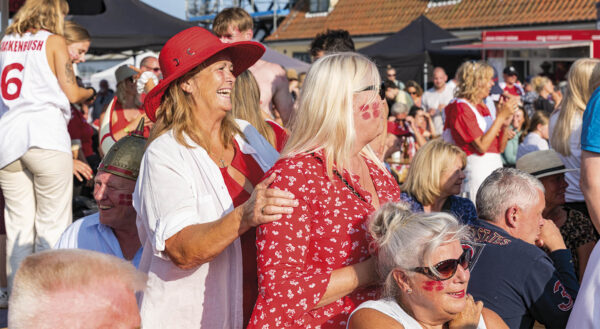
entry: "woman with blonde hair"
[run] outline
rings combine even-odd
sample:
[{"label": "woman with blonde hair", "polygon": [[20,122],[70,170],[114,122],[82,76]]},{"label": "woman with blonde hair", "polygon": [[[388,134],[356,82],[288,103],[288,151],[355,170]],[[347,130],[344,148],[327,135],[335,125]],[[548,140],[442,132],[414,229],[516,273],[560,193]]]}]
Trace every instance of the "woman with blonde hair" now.
[{"label": "woman with blonde hair", "polygon": [[0,68],[2,72],[0,114],[0,185],[6,201],[6,219],[9,290],[11,289],[13,275],[21,262],[29,254],[51,248],[72,220],[72,173],[73,165],[70,138],[66,127],[71,115],[69,102],[76,103],[91,98],[94,93],[92,89],[81,88],[77,85],[64,36],[64,18],[68,11],[68,3],[63,0],[27,0],[15,15],[0,44]]},{"label": "woman with blonde hair", "polygon": [[547,114],[543,111],[536,111],[530,121],[526,136],[520,144],[517,150],[517,160],[528,153],[540,150],[545,150],[549,149],[548,139],[549,137],[549,119]]},{"label": "woman with blonde hair", "polygon": [[362,301],[376,298],[377,293],[375,287],[376,273],[370,257],[365,223],[369,215],[386,202],[399,200],[400,191],[397,184],[368,145],[382,130],[383,101],[379,96],[380,79],[376,65],[360,54],[352,53],[339,53],[323,56],[311,66],[302,89],[299,107],[291,128],[291,133],[281,157],[271,170],[277,177],[270,187],[292,192],[301,204],[279,221],[262,225],[257,232],[259,287],[259,296],[248,328],[344,328],[348,315]]},{"label": "woman with blonde hair", "polygon": [[413,212],[446,212],[453,215],[465,224],[470,224],[478,218],[474,204],[469,199],[458,196],[461,190],[462,182],[465,177],[463,170],[466,165],[466,155],[460,148],[441,139],[436,139],[429,142],[419,149],[413,159],[406,179],[401,187],[401,200],[407,203]]},{"label": "woman with blonde hair", "polygon": [[255,226],[275,220],[290,212],[296,203],[290,193],[266,187],[274,180],[271,176],[262,181],[263,175],[278,158],[278,153],[248,122],[234,119],[231,113],[231,93],[236,77],[257,61],[264,52],[264,46],[250,41],[223,43],[209,31],[199,27],[191,27],[173,36],[162,48],[158,61],[164,78],[146,97],[144,107],[149,120],[156,121],[142,163],[132,202],[138,214],[139,235],[144,248],[139,268],[149,274],[149,282],[140,303],[140,312],[145,328],[245,328],[257,296],[256,241]]},{"label": "woman with blonde hair", "polygon": [[534,110],[537,111],[542,111],[549,115],[557,108],[560,103],[561,98],[559,93],[555,92],[553,83],[549,78],[542,76],[535,76],[531,82],[539,97],[533,102]]},{"label": "woman with blonde hair", "polygon": [[485,104],[485,100],[488,96],[494,83],[492,79],[494,74],[493,68],[488,63],[481,62],[465,62],[459,68],[456,75],[457,83],[456,98],[445,109],[446,121],[443,135],[445,140],[456,145],[467,154],[467,164],[464,172],[466,177],[463,183],[462,191],[474,202],[477,190],[485,178],[495,169],[502,167],[502,161],[500,153],[504,151],[509,135],[504,132],[510,128],[510,119],[518,107],[516,97],[509,97],[506,101],[501,100],[497,107],[497,112],[494,116]]},{"label": "woman with blonde hair", "polygon": [[[600,85],[600,60],[593,58],[578,59],[573,63],[567,75],[567,90],[559,109],[552,113],[549,126],[550,144],[558,153],[567,169],[581,169],[581,146],[582,118],[588,102],[592,94]],[[580,211],[590,217],[580,187],[580,170],[565,172],[565,178],[568,184],[565,196],[566,206]]]},{"label": "woman with blonde hair", "polygon": [[255,127],[262,136],[280,153],[283,148],[287,135],[286,131],[280,125],[266,117],[265,112],[260,109],[260,90],[257,82],[252,73],[248,70],[241,73],[236,79],[232,93],[232,115],[236,118],[248,121],[251,125]]},{"label": "woman with blonde hair", "polygon": [[404,203],[387,203],[374,214],[369,223],[369,231],[373,239],[371,249],[376,250],[377,266],[383,288],[381,299],[364,302],[353,312],[348,320],[348,329],[410,329],[433,328],[468,328],[477,329],[508,328],[503,320],[494,312],[483,307],[482,301],[475,302],[473,298],[467,291],[475,251],[469,244],[471,239],[468,227],[462,224],[450,214],[437,212],[429,213],[413,213]]},{"label": "woman with blonde hair", "polygon": [[88,51],[90,46],[91,41],[91,37],[88,31],[82,26],[72,21],[65,21],[64,32],[64,36],[67,43],[67,48],[71,59],[74,64],[85,62],[85,55]]}]

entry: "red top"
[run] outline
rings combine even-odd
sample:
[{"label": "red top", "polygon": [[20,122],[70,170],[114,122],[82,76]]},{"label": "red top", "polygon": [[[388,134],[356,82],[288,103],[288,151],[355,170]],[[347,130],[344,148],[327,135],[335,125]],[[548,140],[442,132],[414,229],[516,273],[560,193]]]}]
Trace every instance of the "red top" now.
[{"label": "red top", "polygon": [[395,121],[388,121],[387,124],[387,132],[394,135],[399,136],[408,136],[413,134],[407,128],[403,122]]},{"label": "red top", "polygon": [[[265,177],[275,172],[276,178],[271,187],[292,192],[300,203],[293,213],[271,223],[261,225],[257,231],[259,294],[248,328],[345,328],[349,314],[361,303],[378,297],[374,286],[359,289],[326,306],[313,310],[325,292],[333,270],[361,262],[370,258],[368,247],[369,241],[366,223],[368,216],[376,210],[371,204],[371,194],[359,185],[359,177],[344,171],[342,175],[367,202],[363,201],[350,190],[335,174],[331,179],[327,177],[325,165],[315,157],[323,158],[318,151],[317,155],[304,154],[278,160]],[[381,204],[391,201],[399,201],[400,190],[398,185],[387,171],[382,170],[373,162],[366,160],[367,166]]]},{"label": "red top", "polygon": [[288,135],[285,129],[275,122],[271,120],[265,120],[272,128],[275,134],[276,140],[276,151],[281,152],[287,140]]},{"label": "red top", "polygon": [[[482,153],[478,153],[476,149],[471,144],[475,139],[483,135],[485,133],[479,127],[475,114],[467,104],[456,102],[452,102],[447,105],[444,111],[446,116],[445,125],[445,129],[450,129],[452,137],[456,145],[462,149],[467,155],[476,154],[482,155]],[[499,153],[502,134],[501,132],[494,140],[488,149],[486,153]],[[485,104],[477,104],[476,108],[481,115],[485,117],[492,116]]]},{"label": "red top", "polygon": [[511,87],[506,86],[504,89],[504,91],[506,91],[510,94],[516,96],[523,96],[523,95],[520,89],[515,85],[514,85]]},{"label": "red top", "polygon": [[87,122],[80,111],[71,105],[71,118],[68,124],[68,131],[71,139],[79,139],[81,142],[81,148],[86,158],[94,154],[92,142],[94,131],[93,127]]},{"label": "red top", "polygon": [[[109,118],[110,135],[108,133],[102,136],[100,143],[102,143],[104,139],[109,136],[114,140],[117,141],[114,137],[114,133],[120,131],[128,125],[130,121],[127,120],[124,115],[124,110],[121,104],[115,96],[112,109],[110,111],[111,118]],[[144,128],[144,137],[148,138],[150,133],[150,129],[147,125]],[[113,112],[116,116],[117,120],[113,123],[112,120],[112,116]],[[142,114],[144,113],[144,109],[138,108],[139,113]]]},{"label": "red top", "polygon": [[[256,256],[256,229],[252,228],[243,234],[240,238],[242,251],[243,271],[243,314],[244,328],[247,325],[255,302],[258,295],[258,286]],[[230,165],[239,171],[255,186],[259,183],[262,178],[264,173],[261,167],[251,155],[240,152],[237,142],[233,140],[234,152],[234,157]],[[235,208],[245,202],[250,198],[250,194],[236,181],[229,175],[226,168],[220,168],[225,184],[232,199]]]}]

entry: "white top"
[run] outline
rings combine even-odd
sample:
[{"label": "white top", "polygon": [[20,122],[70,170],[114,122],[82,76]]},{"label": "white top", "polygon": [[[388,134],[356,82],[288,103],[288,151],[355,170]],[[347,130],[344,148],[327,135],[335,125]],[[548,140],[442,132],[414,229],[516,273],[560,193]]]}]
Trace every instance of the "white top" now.
[{"label": "white top", "polygon": [[[442,116],[444,107],[454,98],[453,88],[446,84],[443,90],[441,91],[436,90],[435,87],[429,89],[423,94],[422,99],[422,107],[427,111],[433,109],[437,110],[432,118],[434,124],[435,130],[438,135],[442,133],[444,125],[444,120]],[[443,108],[439,108],[440,104]]]},{"label": "white top", "polygon": [[548,142],[538,134],[534,132],[530,132],[524,139],[523,142],[519,144],[517,152],[517,160],[526,154],[532,152],[540,150],[548,150],[549,148]]},{"label": "white top", "polygon": [[[348,320],[349,325],[350,319],[355,312],[360,309],[368,308],[376,310],[392,318],[401,324],[406,329],[422,329],[423,327],[413,318],[403,310],[395,300],[391,299],[382,299],[378,300],[374,300],[365,302],[360,305],[353,311]],[[479,325],[478,323],[477,329],[486,329],[486,326],[482,316],[480,316]]]},{"label": "white top", "polygon": [[[139,269],[149,274],[148,285],[141,301],[140,312],[144,329],[193,328],[242,328],[242,259],[240,241],[236,240],[211,261],[189,270],[180,269],[171,262],[165,252],[165,241],[187,226],[215,221],[235,209],[219,168],[202,147],[197,146],[190,138],[186,140],[195,148],[187,148],[175,141],[172,130],[155,139],[147,148],[142,161],[139,176],[133,196],[133,204],[138,214],[137,224],[140,237],[144,250]],[[239,136],[234,136],[242,153],[251,154],[265,173],[275,162],[279,156],[275,149],[246,121],[236,120],[248,142]]]},{"label": "white top", "polygon": [[[95,213],[78,220],[71,224],[64,232],[53,249],[83,249],[96,251],[115,256],[119,258],[124,259],[120,245],[111,228],[99,222],[99,213]],[[141,257],[143,248],[139,248],[134,257],[131,261],[134,266],[138,267]]]},{"label": "white top", "polygon": [[[584,202],[584,197],[580,188],[580,177],[581,157],[581,144],[582,122],[582,118],[576,115],[573,118],[573,125],[571,134],[569,138],[569,143],[571,155],[566,157],[559,153],[560,158],[567,169],[578,169],[575,171],[565,172],[565,178],[568,184],[565,195],[565,202]],[[549,136],[552,136],[558,118],[559,112],[555,112],[550,116],[549,131]]]},{"label": "white top", "polygon": [[159,81],[157,76],[155,75],[153,71],[144,71],[137,80],[136,85],[137,93],[141,95],[145,92],[144,89],[147,82],[151,79],[154,81],[154,85],[157,85]]},{"label": "white top", "polygon": [[600,301],[600,244],[596,244],[589,258],[579,291],[569,318],[566,329],[588,329],[597,328],[600,321],[600,307],[598,307],[598,301]]},{"label": "white top", "polygon": [[0,169],[18,159],[32,147],[71,153],[71,145],[67,127],[71,112],[68,99],[60,87],[57,78],[51,70],[46,55],[46,48],[47,40],[51,33],[42,30],[34,34],[26,33],[21,36],[14,34],[3,36],[0,46],[1,91],[0,114]]}]

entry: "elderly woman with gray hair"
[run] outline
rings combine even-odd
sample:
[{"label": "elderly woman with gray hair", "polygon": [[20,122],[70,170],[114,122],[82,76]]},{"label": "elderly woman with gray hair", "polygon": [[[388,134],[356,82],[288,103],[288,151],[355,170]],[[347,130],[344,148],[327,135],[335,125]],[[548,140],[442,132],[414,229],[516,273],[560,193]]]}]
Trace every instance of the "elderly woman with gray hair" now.
[{"label": "elderly woman with gray hair", "polygon": [[467,227],[462,225],[451,215],[444,213],[413,213],[402,203],[387,203],[376,212],[370,223],[369,228],[377,254],[378,271],[383,282],[383,298],[361,304],[351,315],[348,322],[347,329],[400,328],[406,329],[419,328],[506,328],[504,322],[492,311],[485,309],[482,302],[476,302],[466,292],[470,274],[471,259],[473,255],[473,249],[468,245],[469,235]]}]

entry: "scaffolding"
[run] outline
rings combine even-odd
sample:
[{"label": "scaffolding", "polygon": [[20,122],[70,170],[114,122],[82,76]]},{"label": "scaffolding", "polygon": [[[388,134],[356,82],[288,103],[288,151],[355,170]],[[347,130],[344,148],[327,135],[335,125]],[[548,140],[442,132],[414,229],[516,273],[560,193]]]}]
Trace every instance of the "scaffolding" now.
[{"label": "scaffolding", "polygon": [[255,29],[254,33],[257,39],[261,40],[268,35],[275,31],[279,22],[288,15],[290,10],[294,5],[297,0],[186,0],[186,16],[189,21],[196,22],[208,28],[216,15],[223,9],[231,7],[240,7],[244,9],[253,17],[255,24]]}]

